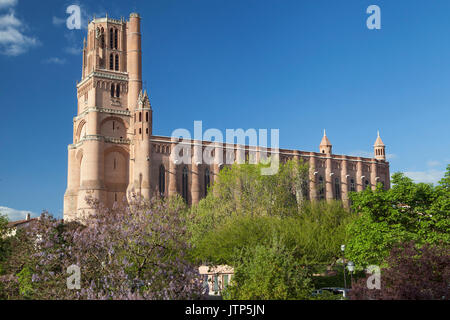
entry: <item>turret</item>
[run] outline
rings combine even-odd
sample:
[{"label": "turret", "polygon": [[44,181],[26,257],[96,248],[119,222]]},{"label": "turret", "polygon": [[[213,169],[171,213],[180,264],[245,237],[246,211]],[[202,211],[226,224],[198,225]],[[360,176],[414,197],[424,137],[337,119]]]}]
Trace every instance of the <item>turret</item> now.
[{"label": "turret", "polygon": [[324,131],[324,135],[321,142],[319,147],[320,151],[320,153],[329,154],[333,153],[332,152],[332,145],[328,138],[327,139],[325,128]]},{"label": "turret", "polygon": [[374,153],[375,159],[385,161],[386,159],[385,150],[385,146],[380,136],[379,132],[378,130],[377,137],[377,138],[374,145]]}]

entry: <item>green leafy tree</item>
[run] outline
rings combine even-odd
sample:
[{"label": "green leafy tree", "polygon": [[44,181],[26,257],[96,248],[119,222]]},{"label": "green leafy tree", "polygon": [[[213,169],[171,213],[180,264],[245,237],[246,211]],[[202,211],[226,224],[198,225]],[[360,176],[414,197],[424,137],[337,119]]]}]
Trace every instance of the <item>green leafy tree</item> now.
[{"label": "green leafy tree", "polygon": [[352,209],[361,216],[348,226],[349,241],[347,245],[346,256],[353,261],[361,268],[370,264],[382,264],[394,245],[401,242],[414,241],[417,245],[443,243],[450,243],[450,192],[449,184],[450,168],[449,164],[445,176],[436,187],[431,184],[416,183],[401,173],[392,174],[393,187],[389,190],[384,190],[379,184],[375,190],[367,189],[359,193],[351,193],[350,197],[353,203]]},{"label": "green leafy tree", "polygon": [[245,248],[238,253],[235,264],[235,274],[229,286],[227,286],[223,294],[224,299],[253,300],[265,300],[310,299],[312,288],[312,281],[307,269],[298,262],[293,256],[293,252],[284,246],[283,242],[275,236],[269,245],[259,245]]},{"label": "green leafy tree", "polygon": [[278,174],[271,176],[261,176],[260,171],[261,165],[235,165],[221,171],[216,182],[208,196],[192,209],[192,216],[189,220],[193,236],[193,249],[191,253],[192,258],[199,263],[231,264],[234,258],[234,249],[242,249],[245,247],[271,243],[273,233],[282,238],[288,248],[292,249],[297,259],[305,265],[332,263],[339,256],[339,247],[346,239],[346,226],[354,215],[344,208],[340,202],[320,202],[312,203],[304,199],[305,192],[304,185],[307,180],[308,167],[301,162],[290,161],[280,165]]}]

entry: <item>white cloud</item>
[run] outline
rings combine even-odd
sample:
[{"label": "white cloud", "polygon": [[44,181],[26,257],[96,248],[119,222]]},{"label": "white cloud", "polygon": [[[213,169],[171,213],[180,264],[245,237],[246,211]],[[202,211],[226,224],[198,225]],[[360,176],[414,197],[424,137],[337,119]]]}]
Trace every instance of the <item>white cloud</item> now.
[{"label": "white cloud", "polygon": [[[0,54],[12,56],[16,56],[26,52],[32,47],[39,45],[38,39],[25,35],[24,32],[25,27],[23,22],[18,19],[15,15],[15,11],[11,9],[7,14],[0,16]],[[0,0],[0,6],[2,1]]]},{"label": "white cloud", "polygon": [[431,167],[436,167],[441,165],[441,162],[432,160],[431,160],[427,162],[427,165]]},{"label": "white cloud", "polygon": [[59,64],[61,65],[66,63],[66,59],[62,58],[54,57],[53,57],[43,60],[43,63],[48,64]]},{"label": "white cloud", "polygon": [[65,24],[66,20],[67,19],[61,18],[59,18],[54,16],[53,15],[52,20],[53,25],[58,26]]},{"label": "white cloud", "polygon": [[0,214],[2,215],[6,215],[11,222],[14,221],[22,220],[26,219],[26,215],[30,212],[31,217],[38,217],[39,215],[30,211],[22,210],[18,210],[2,206],[0,206]]},{"label": "white cloud", "polygon": [[13,11],[10,11],[9,14],[8,14],[1,16],[0,17],[0,28],[13,27],[18,28],[16,27],[21,27],[22,25],[21,21],[16,18]]},{"label": "white cloud", "polygon": [[74,55],[81,55],[82,49],[82,48],[77,47],[73,46],[75,47],[68,47],[64,48],[64,51],[67,53]]},{"label": "white cloud", "polygon": [[17,5],[18,0],[0,0],[0,9],[8,8],[9,7],[13,7]]},{"label": "white cloud", "polygon": [[417,183],[421,182],[426,183],[433,183],[435,184],[444,177],[445,173],[445,171],[441,171],[432,169],[424,171],[415,171],[405,172],[404,174],[408,177],[412,179]]}]

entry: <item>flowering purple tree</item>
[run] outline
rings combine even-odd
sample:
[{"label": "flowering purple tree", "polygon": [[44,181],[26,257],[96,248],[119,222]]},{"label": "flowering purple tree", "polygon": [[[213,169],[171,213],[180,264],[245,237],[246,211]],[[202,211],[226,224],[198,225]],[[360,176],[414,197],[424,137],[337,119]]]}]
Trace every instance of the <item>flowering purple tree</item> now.
[{"label": "flowering purple tree", "polygon": [[381,275],[381,289],[367,289],[367,278],[363,278],[354,283],[350,295],[350,299],[357,300],[369,299],[374,300],[433,300],[450,299],[450,251],[448,245],[432,245],[426,244],[419,248],[414,242],[409,242],[397,246],[392,249],[387,260],[388,267],[382,270]]},{"label": "flowering purple tree", "polygon": [[[186,231],[183,208],[175,198],[169,201],[155,200],[149,203],[134,196],[129,204],[118,205],[108,210],[90,198],[89,203],[96,213],[90,216],[80,223],[76,222],[63,223],[47,215],[42,215],[39,221],[28,232],[29,239],[35,239],[31,251],[31,259],[26,263],[32,271],[30,297],[34,299],[196,299],[202,296],[202,284],[197,268],[189,262],[186,255],[190,248],[188,242],[189,236]],[[67,278],[72,276],[66,272],[70,265],[76,265],[81,269],[81,289],[67,289]]]}]

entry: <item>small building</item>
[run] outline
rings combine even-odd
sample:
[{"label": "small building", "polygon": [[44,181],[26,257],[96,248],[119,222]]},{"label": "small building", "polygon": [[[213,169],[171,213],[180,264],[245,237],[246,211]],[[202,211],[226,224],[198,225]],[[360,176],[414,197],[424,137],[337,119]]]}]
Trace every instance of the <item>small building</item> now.
[{"label": "small building", "polygon": [[7,228],[10,229],[7,235],[8,236],[12,236],[16,235],[17,230],[25,228],[35,221],[36,221],[40,218],[31,218],[31,214],[29,212],[26,216],[26,219],[22,220],[14,221],[10,222],[7,224]]},{"label": "small building", "polygon": [[217,266],[199,266],[199,273],[203,276],[204,280],[204,285],[207,289],[207,294],[210,296],[220,296],[222,292],[229,283],[234,275],[234,270],[232,267],[225,265],[221,265]]}]

